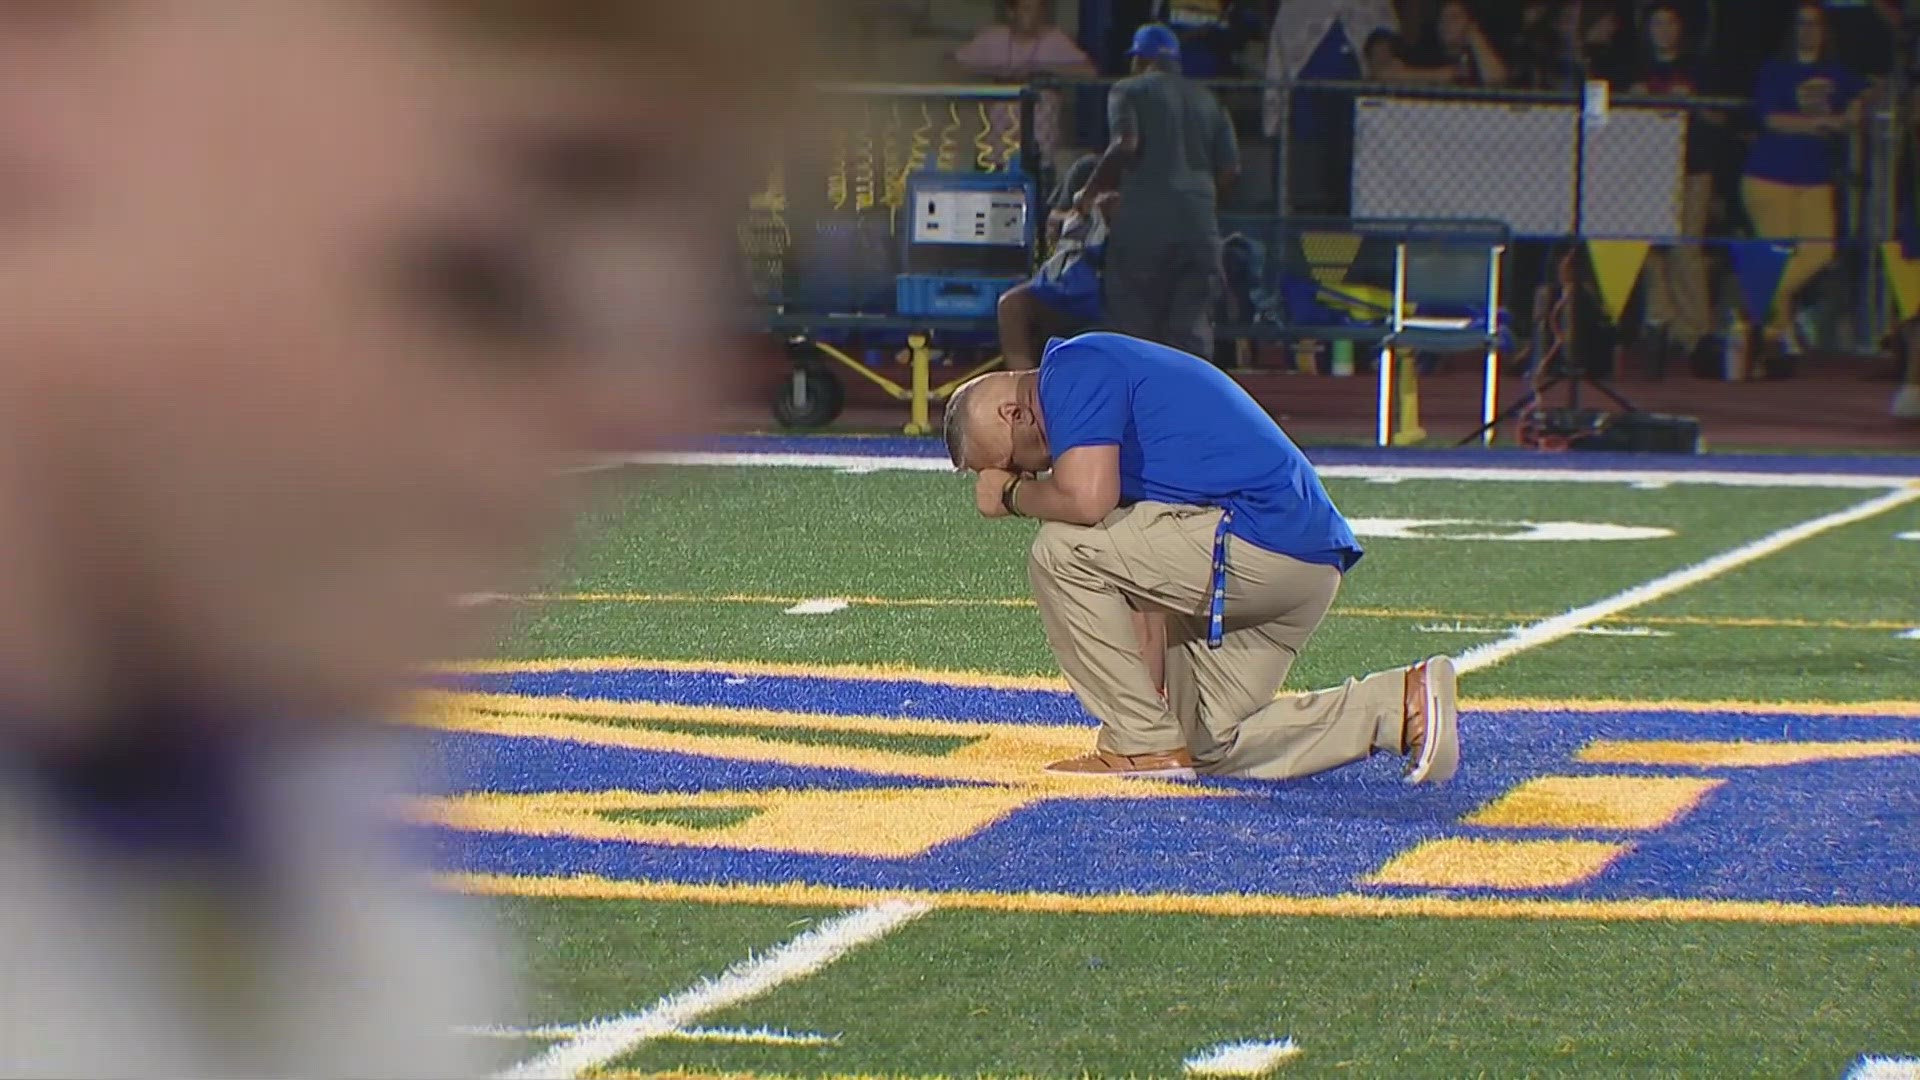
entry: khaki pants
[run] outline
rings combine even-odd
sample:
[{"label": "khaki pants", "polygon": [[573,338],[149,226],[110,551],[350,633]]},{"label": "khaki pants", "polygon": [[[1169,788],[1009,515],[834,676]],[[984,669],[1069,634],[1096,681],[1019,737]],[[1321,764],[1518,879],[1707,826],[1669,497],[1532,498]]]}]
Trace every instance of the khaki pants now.
[{"label": "khaki pants", "polygon": [[1792,325],[1795,295],[1833,259],[1836,228],[1835,190],[1832,185],[1790,185],[1749,177],[1742,182],[1743,201],[1760,237],[1793,242],[1794,252],[1784,267],[1769,320],[1769,329],[1779,333]]},{"label": "khaki pants", "polygon": [[[1103,752],[1134,755],[1188,748],[1206,774],[1271,779],[1302,777],[1363,759],[1376,751],[1401,752],[1406,668],[1383,672],[1333,689],[1275,699],[1293,661],[1323,619],[1340,585],[1341,573],[1332,566],[1308,564],[1230,538],[1226,622],[1222,649],[1207,648],[1207,610],[1214,534],[1221,510],[1143,502],[1115,512],[1097,527],[1045,523],[1033,545],[1028,570],[1049,643],[1081,703],[1102,722],[1098,745]],[[1133,619],[1134,611],[1167,612],[1166,699],[1162,701],[1141,653]]]},{"label": "khaki pants", "polygon": [[1712,186],[1712,175],[1702,173],[1685,176],[1680,223],[1682,242],[1655,249],[1648,256],[1645,287],[1648,322],[1668,327],[1668,340],[1689,351],[1714,329],[1707,256],[1697,239],[1704,235],[1709,214]]}]

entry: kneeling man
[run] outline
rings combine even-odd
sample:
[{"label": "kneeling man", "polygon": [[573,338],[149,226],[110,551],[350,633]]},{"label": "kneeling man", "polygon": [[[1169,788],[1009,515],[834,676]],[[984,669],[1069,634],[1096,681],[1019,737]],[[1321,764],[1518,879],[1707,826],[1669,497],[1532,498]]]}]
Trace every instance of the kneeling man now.
[{"label": "kneeling man", "polygon": [[1158,776],[1210,775],[1278,779],[1307,776],[1384,752],[1405,755],[1407,781],[1438,784],[1453,776],[1459,761],[1454,668],[1444,656],[1325,690],[1276,699],[1291,664],[1329,610],[1345,572],[1361,558],[1361,548],[1304,455],[1241,387],[1213,365],[1178,350],[1118,334],[1093,333],[1048,344],[1040,370],[990,374],[963,386],[948,402],[945,439],[955,466],[978,473],[976,500],[981,514],[1041,518],[1028,569],[1047,638],[1079,700],[1102,724],[1094,753],[1048,766],[1056,773]]}]

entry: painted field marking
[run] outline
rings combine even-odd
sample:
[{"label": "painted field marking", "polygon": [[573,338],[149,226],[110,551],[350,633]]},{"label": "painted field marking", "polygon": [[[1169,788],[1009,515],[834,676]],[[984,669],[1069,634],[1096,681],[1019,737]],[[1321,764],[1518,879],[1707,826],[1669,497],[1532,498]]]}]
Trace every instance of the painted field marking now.
[{"label": "painted field marking", "polygon": [[1897,637],[1902,640],[1909,640],[1920,641],[1920,628],[1912,628],[1898,634]]},{"label": "painted field marking", "polygon": [[[511,600],[528,603],[629,604],[633,605],[718,604],[779,606],[786,607],[805,603],[814,598],[764,594],[716,593],[585,592],[581,593],[533,593],[511,596]],[[1865,631],[1898,631],[1910,627],[1906,621],[1687,615],[1636,615],[1630,619],[1634,624],[1749,629],[1811,629]],[[1469,623],[1478,620],[1499,620],[1503,622],[1530,622],[1549,617],[1543,613],[1450,612],[1419,608],[1335,607],[1332,617],[1402,620],[1417,619]],[[851,596],[842,598],[852,607],[899,608],[981,608],[1032,609],[1034,600],[1024,597],[899,597]],[[1624,617],[1609,617],[1598,623],[1629,621]]]},{"label": "painted field marking", "polygon": [[[1675,536],[1674,530],[1659,527],[1631,526],[1600,522],[1554,521],[1497,521],[1466,519],[1376,518],[1353,518],[1348,521],[1356,536],[1364,538],[1468,542],[1576,542],[1664,539]],[[1464,530],[1439,532],[1424,531],[1433,529]]]},{"label": "painted field marking", "polygon": [[572,1078],[612,1062],[646,1043],[671,1037],[703,1016],[757,998],[785,984],[812,975],[854,949],[878,940],[935,909],[924,901],[888,900],[831,918],[764,955],[735,964],[720,975],[666,996],[643,1012],[592,1022],[569,1040],[501,1074],[505,1078]]},{"label": "painted field marking", "polygon": [[[685,1029],[675,1031],[661,1037],[661,1041],[699,1042],[748,1045],[834,1046],[840,1044],[841,1036],[810,1033],[795,1033],[763,1027],[756,1029]],[[475,1038],[553,1042],[577,1038],[587,1029],[587,1025],[545,1025],[534,1027],[488,1026],[455,1028],[455,1034]]]},{"label": "painted field marking", "polygon": [[1126,914],[1193,915],[1230,918],[1300,917],[1516,919],[1602,921],[1693,921],[1780,925],[1875,925],[1920,927],[1920,907],[1884,905],[1825,905],[1800,902],[1654,898],[1611,900],[1476,896],[1343,894],[1328,896],[1222,894],[1089,894],[888,889],[794,883],[731,883],[697,884],[652,880],[613,879],[589,875],[536,877],[475,873],[440,873],[432,880],[447,891],[477,895],[589,900],[640,900],[670,903],[816,907],[906,899],[940,909],[1051,914]]},{"label": "painted field marking", "polygon": [[1190,1076],[1213,1077],[1256,1077],[1266,1075],[1303,1052],[1292,1038],[1275,1041],[1246,1041],[1223,1044],[1208,1048],[1188,1058],[1184,1063],[1184,1072]]},{"label": "painted field marking", "polygon": [[[1425,623],[1414,625],[1413,630],[1419,633],[1477,635],[1502,634],[1513,633],[1523,628],[1518,625],[1496,626],[1480,626],[1457,623]],[[1583,636],[1649,638],[1674,636],[1672,632],[1639,626],[1590,626],[1575,632]]]},{"label": "painted field marking", "polygon": [[1896,539],[1907,541],[1920,541],[1920,530],[1913,532],[1907,532],[1896,534]]},{"label": "painted field marking", "polygon": [[[921,668],[903,664],[801,663],[626,657],[578,657],[540,660],[477,660],[425,664],[419,669],[426,675],[487,675],[644,672],[702,674],[749,681],[758,678],[834,679],[879,682],[914,682],[935,686],[993,690],[1071,692],[1066,680],[1058,675],[1012,674],[974,670]],[[1920,718],[1920,700],[1890,699],[1847,702],[1805,700],[1685,699],[1584,698],[1557,696],[1474,698],[1471,704],[1475,712],[1526,711],[1561,711],[1583,713],[1643,712],[1828,717]]]},{"label": "painted field marking", "polygon": [[1837,512],[1804,521],[1609,597],[1533,624],[1497,641],[1472,648],[1456,658],[1456,668],[1463,674],[1490,668],[1520,653],[1564,639],[1605,619],[1669,596],[1776,553],[1825,532],[1861,521],[1920,500],[1920,487],[1903,487]]},{"label": "painted field marking", "polygon": [[1920,1058],[1870,1057],[1860,1060],[1847,1075],[1846,1080],[1920,1080]]},{"label": "painted field marking", "polygon": [[[1316,468],[1321,477],[1381,482],[1412,480],[1642,484],[1657,483],[1766,488],[1850,488],[1882,490],[1910,484],[1908,477],[1811,473],[1757,473],[1705,470],[1546,469],[1502,466],[1404,466],[1332,465]],[[928,472],[958,474],[949,461],[940,457],[828,454],[715,452],[665,452],[615,455],[598,460],[597,468],[617,468],[626,465],[696,467],[810,468],[865,472]]]},{"label": "painted field marking", "polygon": [[833,598],[817,598],[803,600],[784,610],[784,614],[802,616],[815,616],[832,614],[847,610],[851,605],[848,600]]}]

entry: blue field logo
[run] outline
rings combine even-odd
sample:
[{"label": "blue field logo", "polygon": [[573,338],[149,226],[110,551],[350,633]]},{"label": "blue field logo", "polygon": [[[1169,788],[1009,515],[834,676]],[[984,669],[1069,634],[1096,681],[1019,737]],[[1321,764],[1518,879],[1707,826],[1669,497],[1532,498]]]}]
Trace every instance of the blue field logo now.
[{"label": "blue field logo", "polygon": [[1388,757],[1290,785],[1086,780],[1047,776],[1040,766],[1091,746],[1092,723],[1065,692],[898,679],[585,664],[444,677],[422,711],[454,766],[450,790],[415,806],[414,821],[434,831],[445,869],[470,875],[738,887],[794,886],[952,894],[1105,897],[1431,899],[1792,905],[1920,918],[1920,866],[1911,844],[1920,831],[1920,718],[1660,710],[1527,709],[1469,712],[1461,720],[1468,765],[1445,789],[1407,788]]}]

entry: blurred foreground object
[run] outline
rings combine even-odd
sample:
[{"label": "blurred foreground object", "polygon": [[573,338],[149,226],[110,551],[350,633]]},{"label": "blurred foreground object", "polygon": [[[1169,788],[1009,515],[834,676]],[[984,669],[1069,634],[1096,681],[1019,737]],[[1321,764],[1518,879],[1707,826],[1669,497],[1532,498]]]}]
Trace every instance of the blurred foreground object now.
[{"label": "blurred foreground object", "polygon": [[791,0],[670,5],[641,0],[59,0],[0,4],[0,576],[0,1075],[460,1075],[498,1066],[452,1036],[451,1025],[511,1018],[511,955],[479,925],[411,882],[418,868],[388,832],[393,808],[428,773],[406,734],[383,727],[413,666],[491,639],[451,597],[504,584],[565,530],[573,500],[552,471],[556,455],[601,444],[634,450],[698,430],[728,378],[730,231],[780,117],[769,96],[796,76],[808,22]]}]

